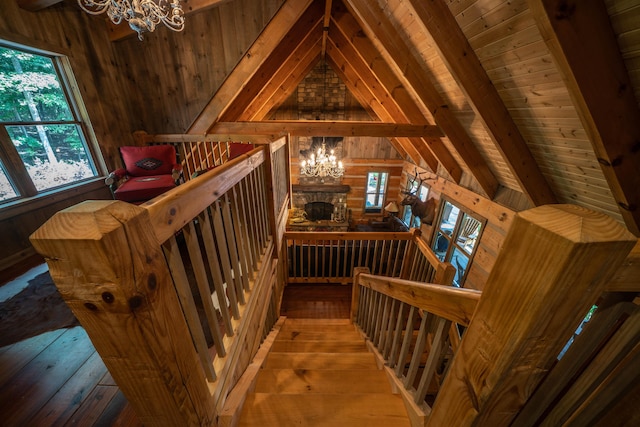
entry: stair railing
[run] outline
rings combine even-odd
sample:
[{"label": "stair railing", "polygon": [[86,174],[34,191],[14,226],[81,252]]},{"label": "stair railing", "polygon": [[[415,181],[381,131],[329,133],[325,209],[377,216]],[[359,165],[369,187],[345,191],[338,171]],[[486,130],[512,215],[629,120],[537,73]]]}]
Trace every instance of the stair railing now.
[{"label": "stair railing", "polygon": [[[410,388],[411,403],[421,399],[426,387],[428,399],[412,408],[424,409],[410,413],[413,425],[442,426],[499,425],[559,425],[583,425],[603,413],[615,396],[624,397],[624,390],[632,387],[640,356],[638,308],[628,303],[630,297],[604,296],[604,310],[584,338],[578,337],[559,362],[559,356],[588,312],[610,287],[609,282],[638,240],[612,218],[574,205],[548,205],[517,213],[480,298],[472,309],[470,294],[463,297],[454,292],[466,290],[411,282],[359,273],[355,280],[353,319],[367,335],[379,353],[391,355],[387,362],[396,367],[406,361],[398,336],[416,348],[404,373],[403,389]],[[455,353],[448,348],[445,336],[448,321],[467,325]],[[418,359],[424,359],[424,372],[419,382],[411,378],[416,365]],[[404,316],[395,300],[415,306],[414,314]],[[427,313],[420,321],[419,332],[414,335],[417,308]],[[571,392],[559,401],[555,398],[567,389]],[[401,335],[394,332],[408,318]],[[429,402],[430,385],[436,393]],[[585,371],[580,377],[574,376],[580,369]],[[593,361],[587,368],[585,362],[592,357]]]},{"label": "stair railing", "polygon": [[144,425],[216,425],[216,418],[230,392],[254,356],[261,342],[277,319],[282,286],[277,283],[278,230],[285,229],[276,219],[285,217],[287,195],[274,196],[272,183],[287,178],[271,176],[274,170],[283,171],[280,152],[288,145],[282,141],[262,145],[140,206],[117,201],[89,201],[59,212],[31,236],[32,243],[47,261],[53,279],[63,297],[85,329],[116,382]]},{"label": "stair railing", "polygon": [[402,394],[411,409],[410,419],[423,419],[428,415],[447,368],[453,357],[450,347],[451,336],[457,336],[459,327],[467,327],[481,295],[480,291],[379,276],[369,274],[367,268],[359,268],[355,270],[352,303],[352,320],[367,338],[375,353]]}]

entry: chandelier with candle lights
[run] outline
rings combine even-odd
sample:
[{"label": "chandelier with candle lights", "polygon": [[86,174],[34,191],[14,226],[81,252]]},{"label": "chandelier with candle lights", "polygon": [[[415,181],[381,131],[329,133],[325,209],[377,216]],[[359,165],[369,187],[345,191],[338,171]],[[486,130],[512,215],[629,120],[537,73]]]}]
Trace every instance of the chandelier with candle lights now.
[{"label": "chandelier with candle lights", "polygon": [[162,23],[173,31],[182,31],[184,28],[184,12],[180,4],[180,0],[78,0],[79,6],[89,14],[96,15],[106,12],[111,21],[115,24],[119,24],[124,20],[128,22],[130,27],[138,33],[138,39],[143,40],[142,33],[147,32],[153,32],[157,24]]},{"label": "chandelier with candle lights", "polygon": [[311,153],[308,159],[301,158],[300,173],[310,177],[318,177],[322,179],[326,177],[339,178],[344,174],[344,169],[342,161],[338,161],[332,148],[328,154],[326,151],[326,145],[323,139],[323,142],[320,148],[318,148],[317,153]]}]

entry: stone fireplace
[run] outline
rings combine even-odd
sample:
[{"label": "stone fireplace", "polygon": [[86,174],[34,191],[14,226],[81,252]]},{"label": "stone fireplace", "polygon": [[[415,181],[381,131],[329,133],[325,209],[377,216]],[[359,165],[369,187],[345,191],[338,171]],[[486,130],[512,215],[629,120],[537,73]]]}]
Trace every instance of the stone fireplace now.
[{"label": "stone fireplace", "polygon": [[292,186],[293,197],[292,202],[293,207],[300,212],[305,212],[307,220],[311,221],[326,220],[346,221],[348,219],[347,202],[347,194],[350,190],[349,185],[319,185],[321,184],[309,185],[301,184]]}]

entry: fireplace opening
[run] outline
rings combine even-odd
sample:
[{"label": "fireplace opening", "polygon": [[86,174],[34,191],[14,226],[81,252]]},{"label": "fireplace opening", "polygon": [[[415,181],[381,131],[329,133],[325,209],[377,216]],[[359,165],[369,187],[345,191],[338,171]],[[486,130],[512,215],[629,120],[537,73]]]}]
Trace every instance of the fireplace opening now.
[{"label": "fireplace opening", "polygon": [[319,201],[312,202],[306,203],[304,209],[307,215],[307,219],[311,221],[326,220],[331,220],[331,216],[334,210],[333,204],[325,202]]}]

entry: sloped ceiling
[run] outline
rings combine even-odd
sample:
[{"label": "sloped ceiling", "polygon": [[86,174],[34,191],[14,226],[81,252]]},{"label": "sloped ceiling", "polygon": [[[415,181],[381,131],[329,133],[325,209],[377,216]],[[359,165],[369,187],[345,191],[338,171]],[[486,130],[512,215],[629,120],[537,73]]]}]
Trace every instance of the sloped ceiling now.
[{"label": "sloped ceiling", "polygon": [[[315,0],[286,0],[189,128],[188,133],[245,133],[317,135],[363,135],[388,137],[399,153],[421,166],[492,199],[501,187],[525,194],[532,205],[560,202],[577,204],[612,215],[640,236],[640,125],[640,113],[634,87],[640,94],[640,6],[632,0]],[[314,66],[323,60],[330,65],[376,122],[284,122],[267,119],[285,101]],[[184,0],[190,13],[216,6],[221,0]],[[44,0],[18,0],[23,3],[40,4]]]}]

